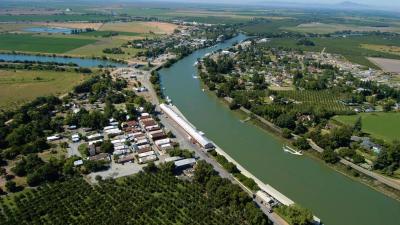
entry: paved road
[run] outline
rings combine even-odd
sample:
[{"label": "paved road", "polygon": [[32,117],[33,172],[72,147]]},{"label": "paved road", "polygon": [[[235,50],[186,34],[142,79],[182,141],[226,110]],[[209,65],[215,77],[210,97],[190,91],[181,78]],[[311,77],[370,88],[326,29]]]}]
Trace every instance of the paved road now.
[{"label": "paved road", "polygon": [[69,144],[69,148],[67,149],[68,155],[68,157],[70,157],[74,155],[81,157],[81,155],[79,151],[78,150],[79,145],[83,143],[81,142],[70,142]]},{"label": "paved road", "polygon": [[380,174],[378,174],[372,171],[370,171],[355,164],[345,159],[341,158],[340,162],[345,165],[349,166],[358,171],[377,180],[382,183],[386,185],[395,189],[400,190],[400,182],[396,180],[386,177]]}]

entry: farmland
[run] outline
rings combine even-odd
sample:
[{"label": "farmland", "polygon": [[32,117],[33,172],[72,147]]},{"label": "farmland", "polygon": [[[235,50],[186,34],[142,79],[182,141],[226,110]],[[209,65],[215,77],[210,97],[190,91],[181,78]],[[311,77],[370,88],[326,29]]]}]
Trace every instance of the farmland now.
[{"label": "farmland", "polygon": [[334,116],[334,120],[338,121],[344,124],[354,124],[358,117],[361,116],[362,127],[362,131],[369,134],[373,137],[384,140],[390,142],[400,139],[399,135],[400,119],[400,113],[385,113],[362,113],[358,115],[346,116]]},{"label": "farmland", "polygon": [[4,70],[0,70],[0,108],[11,108],[41,96],[45,96],[53,94],[56,95],[67,92],[73,87],[85,79],[84,75],[72,72],[35,71],[31,71],[19,70],[15,71]]},{"label": "farmland", "polygon": [[363,48],[361,44],[376,44],[383,45],[400,46],[400,41],[394,38],[390,39],[372,35],[370,36],[352,37],[342,38],[344,37],[336,38],[310,38],[315,44],[315,46],[299,46],[296,39],[282,38],[276,38],[267,44],[274,47],[286,47],[305,50],[306,51],[321,51],[326,47],[326,52],[343,55],[346,59],[354,63],[355,63],[373,68],[377,68],[378,67],[371,62],[365,57],[378,57],[387,58],[400,59],[400,56],[398,55],[382,52],[372,50]]},{"label": "farmland", "polygon": [[107,23],[102,26],[99,30],[102,31],[111,31],[122,32],[143,33],[148,33],[150,32],[158,34],[167,34],[172,33],[176,27],[178,26],[170,23],[156,22],[128,22],[124,23],[118,22],[114,22],[116,23]]},{"label": "farmland", "polygon": [[299,26],[289,27],[282,27],[283,30],[287,30],[296,32],[305,33],[312,33],[325,34],[332,33],[338,31],[343,31],[347,30],[356,31],[371,31],[392,32],[400,32],[400,27],[381,27],[363,26],[359,26],[348,24],[336,24],[316,23],[306,23],[302,24],[297,25]]},{"label": "farmland", "polygon": [[383,70],[387,72],[400,73],[400,60],[393,59],[377,58],[369,57],[368,59],[372,62],[378,66]]},{"label": "farmland", "polygon": [[[260,220],[260,214],[252,203],[250,198],[240,195],[240,189],[230,184],[224,183],[216,183],[215,189],[229,188],[229,195],[222,194],[220,198],[210,192],[206,195],[204,189],[198,184],[179,180],[171,175],[162,173],[152,174],[141,173],[135,176],[116,181],[114,180],[104,181],[92,186],[81,178],[74,178],[68,181],[45,185],[39,189],[26,191],[13,196],[1,199],[0,206],[0,220],[6,224],[52,224],[56,223],[69,224],[158,224],[205,224],[209,225],[218,224],[266,224],[266,220]],[[229,197],[235,193],[237,197]]]},{"label": "farmland", "polygon": [[[330,91],[278,91],[278,95],[295,101],[298,107],[302,108],[307,107],[317,107],[322,108],[333,111],[338,113],[348,111],[351,109],[338,101],[341,99],[339,94],[335,94]],[[346,96],[341,96],[344,97]]]},{"label": "farmland", "polygon": [[[79,48],[74,49],[65,53],[69,54],[67,55],[78,56],[92,57],[95,56],[106,56],[113,59],[127,59],[131,58],[139,51],[138,49],[130,48],[121,48],[124,52],[124,54],[109,54],[103,53],[103,49],[108,48],[115,48],[119,47],[123,44],[126,43],[126,40],[120,39],[122,36],[118,37],[110,38],[103,38],[94,43],[83,46]],[[132,38],[131,36],[131,39],[138,38],[136,37]]]},{"label": "farmland", "polygon": [[363,48],[372,50],[381,52],[393,54],[400,55],[400,47],[398,46],[392,46],[382,45],[366,44],[362,44],[361,47]]},{"label": "farmland", "polygon": [[73,49],[81,47],[95,42],[95,40],[75,38],[68,38],[58,37],[44,36],[28,34],[0,34],[0,50],[11,51],[31,52],[50,53],[64,53]]}]

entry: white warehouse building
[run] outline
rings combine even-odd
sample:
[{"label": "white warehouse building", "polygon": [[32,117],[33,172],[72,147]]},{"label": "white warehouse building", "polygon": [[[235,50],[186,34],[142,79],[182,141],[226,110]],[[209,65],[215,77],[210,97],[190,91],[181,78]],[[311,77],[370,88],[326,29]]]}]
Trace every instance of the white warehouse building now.
[{"label": "white warehouse building", "polygon": [[211,149],[215,147],[212,142],[202,135],[194,128],[187,122],[171,109],[168,105],[164,104],[160,104],[160,106],[161,110],[165,113],[187,132],[189,135],[205,149]]}]

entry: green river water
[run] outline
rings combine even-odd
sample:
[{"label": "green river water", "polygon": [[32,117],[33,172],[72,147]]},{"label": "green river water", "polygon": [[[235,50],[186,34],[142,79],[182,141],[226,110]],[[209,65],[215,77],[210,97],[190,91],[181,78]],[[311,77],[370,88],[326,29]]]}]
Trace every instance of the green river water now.
[{"label": "green river water", "polygon": [[161,80],[165,95],[170,97],[186,118],[227,153],[250,172],[264,182],[269,184],[294,201],[308,208],[327,225],[400,225],[400,203],[329,168],[320,162],[304,156],[297,156],[286,153],[282,150],[283,143],[278,139],[260,128],[248,123],[242,123],[237,115],[224,105],[213,95],[202,91],[200,80],[192,77],[197,74],[196,69],[193,65],[197,59],[215,50],[231,46],[234,42],[244,40],[246,36],[240,35],[235,38],[208,49],[199,50],[178,62],[171,67],[160,71]]}]

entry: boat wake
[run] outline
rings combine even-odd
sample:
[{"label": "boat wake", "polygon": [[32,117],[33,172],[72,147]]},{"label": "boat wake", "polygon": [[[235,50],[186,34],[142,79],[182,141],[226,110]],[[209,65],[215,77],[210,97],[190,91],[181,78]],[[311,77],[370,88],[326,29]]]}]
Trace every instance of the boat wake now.
[{"label": "boat wake", "polygon": [[302,152],[303,151],[298,151],[286,145],[286,146],[283,147],[283,149],[284,151],[294,155],[299,155],[299,156],[303,155]]}]

